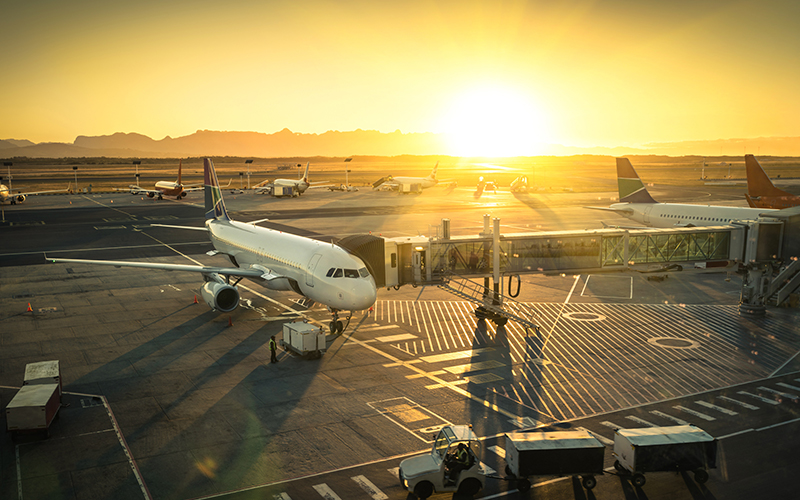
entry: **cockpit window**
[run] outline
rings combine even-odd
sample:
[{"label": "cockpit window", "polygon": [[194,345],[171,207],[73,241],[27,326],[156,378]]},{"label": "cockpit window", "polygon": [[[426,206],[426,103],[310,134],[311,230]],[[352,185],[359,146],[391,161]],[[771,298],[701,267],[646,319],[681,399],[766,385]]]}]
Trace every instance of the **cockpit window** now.
[{"label": "cockpit window", "polygon": [[360,276],[363,278],[369,277],[369,273],[366,267],[362,268],[360,268],[359,271]]},{"label": "cockpit window", "polygon": [[343,276],[343,272],[342,269],[336,269],[333,275],[334,278],[339,278]]},{"label": "cockpit window", "polygon": [[359,274],[357,270],[353,269],[344,269],[344,273],[346,278],[358,278]]},{"label": "cockpit window", "polygon": [[326,275],[326,277],[332,277],[336,269],[334,268],[330,268]]}]

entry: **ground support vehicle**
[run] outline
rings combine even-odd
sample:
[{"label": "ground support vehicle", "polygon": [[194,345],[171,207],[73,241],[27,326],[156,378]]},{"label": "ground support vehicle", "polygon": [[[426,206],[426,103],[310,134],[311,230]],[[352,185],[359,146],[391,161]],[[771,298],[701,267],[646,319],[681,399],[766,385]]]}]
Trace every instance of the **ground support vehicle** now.
[{"label": "ground support vehicle", "polygon": [[633,485],[639,487],[644,485],[646,480],[643,473],[661,471],[693,471],[695,480],[699,483],[705,483],[709,477],[707,470],[716,467],[717,440],[693,424],[676,426],[633,429],[619,429],[615,431],[614,448],[613,455],[616,459],[614,466],[620,473],[630,475]]},{"label": "ground support vehicle", "polygon": [[556,431],[552,432],[514,432],[505,435],[506,465],[506,473],[512,481],[516,481],[516,487],[521,492],[526,492],[531,488],[530,476],[538,475],[557,476],[581,476],[583,486],[588,489],[593,489],[597,482],[594,476],[603,474],[603,466],[605,446],[587,431]]},{"label": "ground support vehicle", "polygon": [[[469,425],[449,425],[442,428],[436,436],[430,453],[406,459],[400,463],[399,476],[401,486],[416,495],[419,499],[424,500],[434,493],[455,492],[465,496],[475,496],[485,485],[485,471],[479,459],[480,453],[480,442]],[[450,477],[450,468],[454,461],[459,444],[465,444],[469,459],[466,468]]]},{"label": "ground support vehicle", "polygon": [[7,424],[7,429],[12,435],[13,440],[21,433],[42,432],[49,438],[49,428],[52,422],[57,416],[60,406],[60,389],[57,383],[41,384],[24,385],[9,403],[5,409]]},{"label": "ground support vehicle", "polygon": [[285,349],[299,355],[311,358],[319,358],[327,349],[327,339],[325,334],[321,328],[305,322],[294,322],[283,324],[283,338],[279,341],[279,345]]}]

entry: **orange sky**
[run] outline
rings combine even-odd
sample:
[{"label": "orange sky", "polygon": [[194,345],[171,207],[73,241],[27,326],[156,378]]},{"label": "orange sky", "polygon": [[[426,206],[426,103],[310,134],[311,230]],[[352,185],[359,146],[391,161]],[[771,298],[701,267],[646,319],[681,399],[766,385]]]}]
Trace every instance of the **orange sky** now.
[{"label": "orange sky", "polygon": [[0,6],[3,22],[0,89],[0,138],[71,142],[77,136],[137,132],[159,139],[190,134],[199,129],[274,132],[286,127],[304,133],[359,129],[447,133],[450,154],[536,154],[537,143],[557,143],[574,146],[633,146],[652,142],[770,136],[800,136],[800,65],[795,63],[800,50],[800,1],[672,1],[666,2],[630,0],[584,1],[405,1],[401,2],[297,0],[290,2],[238,1],[4,1]]}]

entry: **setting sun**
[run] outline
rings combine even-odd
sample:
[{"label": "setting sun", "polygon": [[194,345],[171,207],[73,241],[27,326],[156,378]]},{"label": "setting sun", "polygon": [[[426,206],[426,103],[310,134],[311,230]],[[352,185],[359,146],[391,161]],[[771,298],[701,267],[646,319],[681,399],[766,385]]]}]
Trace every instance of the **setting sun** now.
[{"label": "setting sun", "polygon": [[541,112],[526,95],[514,89],[496,86],[473,89],[455,97],[443,121],[442,127],[450,154],[461,156],[484,156],[489,157],[531,155],[537,154],[541,144],[547,140],[543,116]]}]

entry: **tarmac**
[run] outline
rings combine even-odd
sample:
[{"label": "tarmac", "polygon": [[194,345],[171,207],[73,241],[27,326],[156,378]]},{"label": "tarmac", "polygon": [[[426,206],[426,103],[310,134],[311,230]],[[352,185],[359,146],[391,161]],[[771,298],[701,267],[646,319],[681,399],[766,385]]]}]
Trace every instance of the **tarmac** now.
[{"label": "tarmac", "polygon": [[[407,498],[391,474],[400,457],[427,450],[432,432],[449,423],[471,423],[478,435],[489,437],[538,425],[571,422],[602,434],[602,421],[656,421],[653,411],[712,428],[716,436],[778,424],[794,430],[798,400],[765,389],[793,395],[792,390],[763,380],[794,384],[800,340],[797,309],[771,309],[764,319],[743,318],[737,312],[740,278],[723,273],[695,272],[672,273],[657,283],[640,274],[523,276],[519,300],[534,309],[544,344],[514,322],[501,329],[474,317],[471,305],[433,287],[381,290],[373,311],[356,313],[322,358],[313,361],[282,351],[277,364],[269,363],[268,339],[291,320],[326,325],[330,315],[321,307],[301,308],[294,294],[268,291],[246,281],[241,282],[242,306],[230,314],[213,313],[199,295],[200,282],[194,274],[46,263],[43,256],[144,260],[182,263],[188,258],[207,264],[228,265],[226,258],[204,254],[211,248],[199,232],[150,228],[150,222],[200,226],[202,221],[201,195],[162,202],[119,194],[32,197],[22,205],[5,207],[0,264],[0,400],[4,408],[21,384],[26,363],[59,359],[65,392],[59,419],[52,424],[49,437],[0,435],[0,498],[96,499],[113,498],[371,498],[362,488],[353,489],[350,471],[376,463],[383,472],[366,474],[386,498]],[[522,197],[500,192],[475,198],[471,190],[434,188],[422,194],[310,192],[300,198],[281,200],[249,194],[224,196],[236,220],[271,219],[267,223],[325,239],[369,232],[391,236],[427,235],[442,218],[450,218],[454,234],[479,233],[484,212],[500,218],[502,232],[599,228],[599,214],[579,207],[608,204],[615,193],[533,193]],[[732,492],[730,471],[742,469],[748,454],[761,453],[763,444],[755,440],[732,454],[701,490],[679,478],[649,482],[640,493],[617,484],[605,486],[614,498],[723,498],[713,492]],[[721,427],[674,406],[709,415],[693,395],[714,393],[734,399],[729,388],[754,383],[747,392],[780,402],[764,423],[745,412]],[[553,498],[582,498],[568,481],[535,488]],[[767,454],[784,478],[798,469],[795,461]],[[489,495],[519,495],[507,484],[485,492]],[[703,191],[683,190],[681,200],[704,198]],[[770,481],[744,475],[766,492]],[[497,468],[500,463],[489,454],[484,460]]]}]

